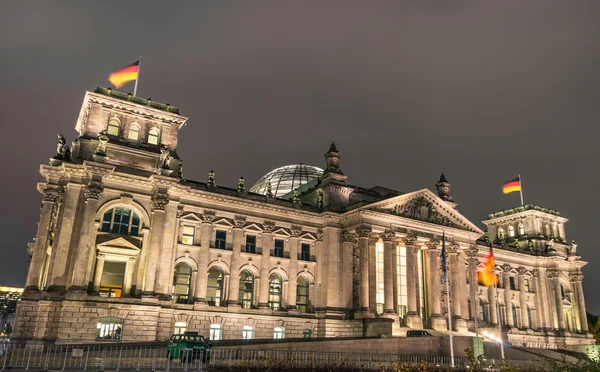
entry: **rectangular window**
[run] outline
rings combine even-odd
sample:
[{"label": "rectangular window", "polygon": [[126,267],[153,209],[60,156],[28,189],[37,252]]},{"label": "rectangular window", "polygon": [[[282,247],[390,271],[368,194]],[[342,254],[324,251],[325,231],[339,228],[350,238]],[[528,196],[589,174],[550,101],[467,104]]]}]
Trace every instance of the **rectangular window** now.
[{"label": "rectangular window", "polygon": [[516,288],[515,277],[511,276],[509,277],[510,289],[512,290],[516,290]]},{"label": "rectangular window", "polygon": [[194,243],[194,239],[195,227],[193,226],[183,226],[182,233],[182,244],[191,245],[195,244]]},{"label": "rectangular window", "polygon": [[312,330],[310,329],[304,329],[303,332],[303,337],[306,338],[311,338],[312,334]]},{"label": "rectangular window", "polygon": [[211,324],[210,327],[210,340],[222,340],[223,338],[222,329],[222,325],[218,324]]},{"label": "rectangular window", "polygon": [[122,262],[104,262],[103,272],[102,273],[101,282],[99,290],[100,296],[105,297],[122,297],[123,285],[126,266],[126,263]]},{"label": "rectangular window", "polygon": [[254,337],[254,328],[251,326],[243,326],[243,330],[242,339],[253,339]]},{"label": "rectangular window", "polygon": [[524,291],[526,292],[530,292],[529,283],[529,279],[524,279]]},{"label": "rectangular window", "polygon": [[254,235],[248,235],[246,236],[246,240],[245,251],[248,253],[255,253],[256,251],[256,236]]},{"label": "rectangular window", "polygon": [[275,239],[274,250],[273,256],[278,257],[283,257],[284,249],[284,240],[280,239]]},{"label": "rectangular window", "polygon": [[186,332],[187,328],[187,323],[185,322],[176,322],[175,325],[174,334],[179,335],[179,334],[183,334]]},{"label": "rectangular window", "polygon": [[223,230],[217,230],[216,233],[215,244],[215,248],[224,249],[226,249],[226,240],[227,232]]},{"label": "rectangular window", "polygon": [[406,263],[406,248],[398,245],[397,250],[397,279],[398,291],[397,289],[398,297],[397,301],[398,303],[398,313],[401,318],[405,317],[407,313],[407,286]]},{"label": "rectangular window", "polygon": [[284,328],[280,327],[275,327],[274,330],[274,339],[283,339],[284,337]]},{"label": "rectangular window", "polygon": [[129,209],[117,207],[115,209],[113,226],[112,227],[112,233],[127,235],[128,233],[130,221],[131,212]]},{"label": "rectangular window", "polygon": [[97,324],[97,340],[121,340],[122,330],[122,322],[120,319],[111,317],[104,317],[106,318],[101,318]]},{"label": "rectangular window", "polygon": [[375,242],[376,274],[376,299],[377,313],[382,314],[383,312],[385,292],[384,291],[384,260],[383,255],[384,257],[383,249],[384,251],[384,246],[383,242]]},{"label": "rectangular window", "polygon": [[301,260],[308,261],[310,261],[310,244],[306,243],[302,243],[301,246]]}]

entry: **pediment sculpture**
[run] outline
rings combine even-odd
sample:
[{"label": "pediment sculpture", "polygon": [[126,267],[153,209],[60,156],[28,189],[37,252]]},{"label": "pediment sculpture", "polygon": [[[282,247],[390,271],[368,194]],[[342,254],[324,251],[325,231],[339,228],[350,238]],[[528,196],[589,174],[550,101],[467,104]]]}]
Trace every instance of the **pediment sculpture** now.
[{"label": "pediment sculpture", "polygon": [[434,204],[426,199],[425,197],[421,196],[407,202],[406,204],[394,206],[390,211],[392,214],[404,217],[432,223],[440,225],[458,227],[460,227],[452,222],[450,218],[440,213]]}]

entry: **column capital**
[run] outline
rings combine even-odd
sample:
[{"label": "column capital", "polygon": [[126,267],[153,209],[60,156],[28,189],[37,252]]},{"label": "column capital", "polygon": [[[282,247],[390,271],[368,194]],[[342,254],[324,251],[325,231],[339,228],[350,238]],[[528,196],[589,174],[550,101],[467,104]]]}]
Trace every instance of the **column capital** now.
[{"label": "column capital", "polygon": [[448,254],[456,254],[458,253],[460,249],[460,245],[458,243],[454,242],[453,242],[449,244],[447,248]]},{"label": "column capital", "polygon": [[527,271],[524,267],[520,267],[516,270],[518,271],[518,275],[523,276]]},{"label": "column capital", "polygon": [[477,258],[478,254],[479,251],[477,247],[473,245],[470,245],[469,248],[467,248],[465,252],[468,258]]},{"label": "column capital", "polygon": [[389,242],[393,241],[396,235],[394,231],[391,229],[387,229],[382,233],[380,235],[381,239],[385,242]]},{"label": "column capital", "polygon": [[537,277],[535,278],[539,277],[539,270],[537,269],[533,269],[532,272],[533,277]]},{"label": "column capital", "polygon": [[263,229],[264,233],[271,233],[274,231],[275,227],[275,223],[272,221],[265,220],[263,223]]},{"label": "column capital", "polygon": [[184,210],[182,206],[180,204],[177,209],[176,218],[176,219],[180,220],[182,217],[184,213]]},{"label": "column capital", "polygon": [[322,242],[323,240],[323,231],[322,229],[318,229],[315,234],[315,237],[318,242]]},{"label": "column capital", "polygon": [[560,275],[560,271],[556,269],[550,269],[552,270],[548,270],[547,275],[549,279],[558,278]]},{"label": "column capital", "polygon": [[216,213],[213,211],[205,210],[203,214],[201,215],[203,223],[212,224],[216,216]]},{"label": "column capital", "polygon": [[407,246],[413,246],[416,242],[418,238],[416,234],[412,232],[410,233],[402,239],[403,243]]},{"label": "column capital", "polygon": [[159,191],[155,193],[151,200],[151,209],[153,212],[156,211],[164,211],[166,206],[169,202],[168,197],[168,193]]},{"label": "column capital", "polygon": [[355,230],[359,238],[369,238],[372,231],[372,229],[370,225],[363,224],[363,225],[358,226]]},{"label": "column capital", "polygon": [[234,218],[234,229],[242,229],[244,226],[246,222],[246,216],[239,215],[235,215]]},{"label": "column capital", "polygon": [[102,194],[103,190],[101,182],[94,181],[90,181],[88,185],[84,190],[84,198],[86,202],[91,199],[95,200],[99,200]]},{"label": "column capital", "polygon": [[299,237],[302,232],[302,226],[296,225],[292,225],[290,231],[291,233],[291,237],[295,237],[295,238]]},{"label": "column capital", "polygon": [[504,273],[508,273],[512,270],[512,266],[508,264],[505,264],[501,266],[502,269]]},{"label": "column capital", "polygon": [[62,196],[63,192],[62,188],[45,188],[43,192],[43,197],[42,202],[52,203],[56,203]]},{"label": "column capital", "polygon": [[424,244],[431,250],[437,250],[440,246],[440,240],[438,239],[432,238],[434,239],[431,239],[427,242]]},{"label": "column capital", "polygon": [[357,241],[357,235],[347,230],[343,230],[341,235],[342,241],[342,242],[347,243],[351,243],[355,244]]},{"label": "column capital", "polygon": [[572,273],[568,275],[571,282],[581,282],[583,279],[583,275],[579,273]]}]

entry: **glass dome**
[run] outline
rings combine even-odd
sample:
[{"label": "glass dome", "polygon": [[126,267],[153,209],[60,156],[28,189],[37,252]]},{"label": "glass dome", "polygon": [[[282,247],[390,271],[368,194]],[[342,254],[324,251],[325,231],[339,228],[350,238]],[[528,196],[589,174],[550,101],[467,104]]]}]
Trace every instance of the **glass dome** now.
[{"label": "glass dome", "polygon": [[284,166],[271,171],[262,177],[254,184],[250,190],[250,192],[266,195],[268,183],[270,182],[272,192],[275,197],[280,197],[323,175],[324,170],[320,168],[300,163],[300,164]]}]

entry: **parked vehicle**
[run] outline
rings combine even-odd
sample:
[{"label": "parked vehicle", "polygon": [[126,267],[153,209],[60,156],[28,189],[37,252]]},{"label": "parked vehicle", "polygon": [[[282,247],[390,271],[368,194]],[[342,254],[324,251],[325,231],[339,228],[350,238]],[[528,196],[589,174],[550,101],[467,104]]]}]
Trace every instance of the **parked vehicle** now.
[{"label": "parked vehicle", "polygon": [[210,342],[196,332],[186,332],[183,334],[178,334],[172,335],[168,342],[167,351],[167,357],[171,360],[174,358],[179,358],[182,362],[191,361],[195,359],[201,359],[205,362],[210,359],[210,350],[212,346]]},{"label": "parked vehicle", "polygon": [[425,337],[434,336],[428,332],[424,330],[411,330],[407,331],[407,337]]}]

